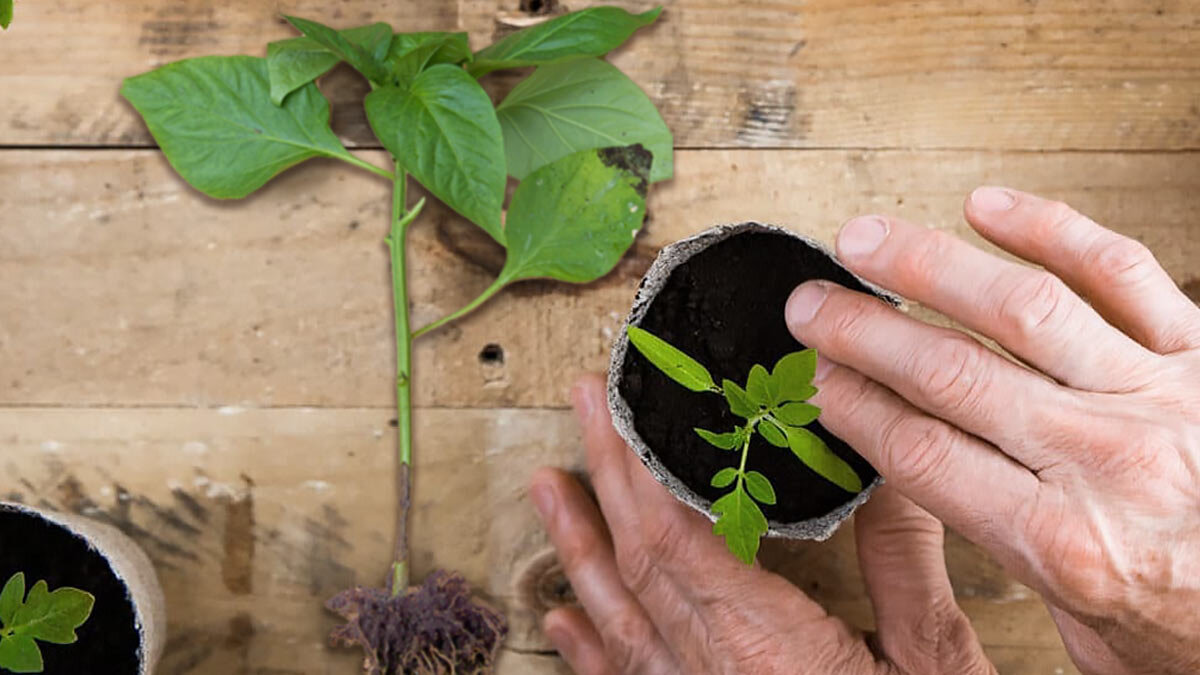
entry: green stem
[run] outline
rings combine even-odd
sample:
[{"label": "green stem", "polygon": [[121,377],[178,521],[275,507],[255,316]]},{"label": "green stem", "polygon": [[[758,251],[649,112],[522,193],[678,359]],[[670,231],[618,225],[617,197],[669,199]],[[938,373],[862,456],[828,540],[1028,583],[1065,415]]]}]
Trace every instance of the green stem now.
[{"label": "green stem", "polygon": [[413,340],[459,318],[473,311],[497,293],[509,282],[508,278],[502,276],[497,279],[477,297],[468,304],[455,312],[434,321],[419,329],[412,334]]},{"label": "green stem", "polygon": [[408,299],[406,285],[406,255],[405,250],[407,227],[416,218],[425,203],[423,199],[412,209],[405,212],[407,176],[397,161],[393,182],[393,199],[391,225],[386,242],[389,248],[395,321],[397,433],[398,449],[396,537],[391,579],[391,591],[394,597],[408,588],[409,577],[408,558],[408,513],[410,505],[412,440],[411,371],[411,337],[409,329]]},{"label": "green stem", "polygon": [[397,176],[404,173],[397,162],[395,173],[381,168],[347,153],[346,155],[337,154],[332,156],[359,168],[361,168],[391,181],[396,181]]}]

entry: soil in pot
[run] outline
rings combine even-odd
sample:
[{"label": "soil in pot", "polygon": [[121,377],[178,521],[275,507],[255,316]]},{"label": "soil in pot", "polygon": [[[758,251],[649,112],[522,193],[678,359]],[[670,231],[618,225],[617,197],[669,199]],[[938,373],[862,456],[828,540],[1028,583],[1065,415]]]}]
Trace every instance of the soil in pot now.
[{"label": "soil in pot", "polygon": [[[826,279],[857,291],[872,292],[823,252],[792,236],[753,230],[732,236],[704,249],[674,269],[638,324],[704,364],[718,381],[726,377],[744,385],[752,365],[761,364],[770,369],[781,356],[806,348],[789,333],[784,320],[785,301],[798,284],[813,279]],[[694,426],[722,433],[744,421],[734,416],[721,396],[690,391],[671,380],[633,348],[626,351],[620,394],[630,406],[637,432],[669,471],[704,499],[715,500],[728,490],[710,487],[711,478],[720,468],[737,465],[735,454],[713,447],[694,433]],[[786,449],[777,448],[754,435],[746,468],[763,472],[774,485],[779,503],[761,508],[768,519],[786,524],[824,515],[854,497],[811,470]],[[809,427],[840,457],[848,462],[866,486],[878,476],[872,467],[850,447],[817,423]]]},{"label": "soil in pot", "polygon": [[0,585],[16,572],[24,572],[28,588],[37,580],[45,579],[51,590],[64,586],[79,588],[95,596],[94,610],[86,623],[77,629],[78,641],[68,645],[40,643],[46,675],[138,675],[140,639],[135,626],[134,610],[123,582],[116,576],[108,562],[82,539],[64,528],[37,517],[14,510],[0,510]]}]

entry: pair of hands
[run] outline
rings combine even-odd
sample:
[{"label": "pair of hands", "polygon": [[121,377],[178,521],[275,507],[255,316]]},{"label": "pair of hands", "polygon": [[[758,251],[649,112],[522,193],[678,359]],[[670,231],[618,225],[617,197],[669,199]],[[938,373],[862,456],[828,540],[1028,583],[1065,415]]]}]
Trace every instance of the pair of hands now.
[{"label": "pair of hands", "polygon": [[944,233],[873,215],[846,223],[837,240],[838,257],[856,274],[944,313],[996,342],[1029,367],[1008,360],[958,331],[925,325],[867,296],[819,281],[799,286],[788,302],[785,319],[796,338],[822,354],[817,374],[822,424],[861,452],[889,481],[855,515],[858,557],[876,616],[877,632],[871,645],[787,581],[757,566],[747,568],[728,554],[706,519],[678,503],[658,485],[612,429],[600,377],[585,377],[573,391],[599,508],[577,482],[559,469],[541,469],[529,491],[583,607],[549,611],[543,622],[546,634],[577,673],[994,673],[952,592],[943,557],[943,522],[991,553],[1011,574],[1043,595],[1073,660],[1086,674],[1200,673],[1200,311],[1182,294],[1144,246],[1099,226],[1065,205],[1007,189],[979,188],[965,202],[966,219],[981,235],[1004,249],[1044,267],[1042,271],[999,259]]}]

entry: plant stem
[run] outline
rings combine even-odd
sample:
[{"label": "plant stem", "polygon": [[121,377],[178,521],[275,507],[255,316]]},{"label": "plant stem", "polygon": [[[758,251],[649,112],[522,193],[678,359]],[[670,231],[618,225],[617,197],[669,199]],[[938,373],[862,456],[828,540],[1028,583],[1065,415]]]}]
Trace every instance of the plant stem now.
[{"label": "plant stem", "polygon": [[343,155],[338,154],[333,156],[352,165],[366,170],[394,182],[402,172],[402,170],[397,162],[395,173],[385,170],[347,153]]},{"label": "plant stem", "polygon": [[459,318],[476,309],[499,291],[509,282],[508,278],[502,276],[497,279],[477,297],[468,304],[455,312],[434,321],[419,329],[412,334],[413,339],[417,338]]},{"label": "plant stem", "polygon": [[409,329],[408,300],[406,285],[406,257],[405,248],[407,227],[421,210],[425,201],[419,202],[412,210],[405,213],[407,175],[397,161],[393,182],[393,200],[391,226],[386,242],[389,248],[395,321],[397,434],[398,448],[396,536],[390,585],[392,594],[396,596],[408,587],[408,513],[410,504],[412,440],[411,409],[411,338]]}]

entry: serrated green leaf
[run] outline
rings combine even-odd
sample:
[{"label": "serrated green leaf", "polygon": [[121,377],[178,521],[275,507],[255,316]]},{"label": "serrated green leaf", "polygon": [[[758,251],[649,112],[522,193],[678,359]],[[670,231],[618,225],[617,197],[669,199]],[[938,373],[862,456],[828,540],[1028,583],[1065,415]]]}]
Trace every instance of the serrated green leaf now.
[{"label": "serrated green leaf", "polygon": [[847,463],[831,451],[822,439],[806,429],[794,427],[785,427],[790,449],[803,463],[815,472],[848,492],[857,493],[863,490],[861,479]]},{"label": "serrated green leaf", "polygon": [[784,404],[773,411],[774,417],[785,424],[792,426],[803,426],[811,423],[819,417],[821,410],[819,407],[808,403],[798,402],[794,402]]},{"label": "serrated green leaf", "polygon": [[626,329],[630,342],[648,361],[673,380],[693,391],[699,392],[715,390],[716,386],[710,373],[702,364],[660,338],[639,327],[631,325]]},{"label": "serrated green leaf", "polygon": [[76,640],[75,629],[84,623],[90,615],[94,604],[94,599],[92,595],[78,589],[66,587],[57,589],[52,593],[48,592],[48,587],[44,581],[39,581],[30,592],[24,605],[18,610],[10,627],[14,635],[25,635],[47,642],[62,644],[72,643]]},{"label": "serrated green leaf", "polygon": [[559,158],[581,150],[637,144],[643,145],[653,156],[649,177],[651,182],[669,179],[673,173],[673,138],[670,130],[652,102],[640,88],[616,67],[602,60],[588,59],[540,67],[515,87],[496,109],[504,134],[508,172],[516,178],[523,178],[537,169]]},{"label": "serrated green leaf", "polygon": [[659,8],[635,15],[617,7],[594,7],[571,13],[515,32],[476,53],[468,69],[473,76],[478,77],[495,70],[553,63],[589,57],[602,56],[621,44],[639,28],[653,23],[661,12]]},{"label": "serrated green leaf", "polygon": [[759,411],[758,406],[754,404],[745,391],[741,386],[731,380],[725,379],[722,384],[722,390],[732,413],[738,416],[748,419],[756,415]]},{"label": "serrated green leaf", "polygon": [[744,489],[739,487],[712,503],[712,511],[719,516],[713,527],[714,534],[723,536],[730,551],[740,560],[748,565],[753,564],[758,550],[761,536],[768,531],[768,522],[758,506]]},{"label": "serrated green leaf", "polygon": [[384,86],[377,88],[366,97],[365,106],[368,119],[377,137],[402,166],[441,201],[483,229],[501,244],[505,241],[501,223],[501,210],[506,180],[502,134],[489,97],[476,81],[455,65],[439,64],[430,67],[419,74],[408,87]]},{"label": "serrated green leaf", "polygon": [[[311,37],[299,37],[268,43],[267,62],[270,85],[270,95],[273,103],[281,105],[286,96],[298,88],[315,80],[341,61],[341,57]],[[354,28],[337,31],[345,40],[360,47],[375,59],[381,61],[387,56],[389,46],[392,42],[392,29],[388,24],[380,22]]]},{"label": "serrated green leaf", "polygon": [[0,593],[0,625],[10,626],[17,610],[21,605],[25,596],[25,577],[23,572],[17,572],[8,579]]},{"label": "serrated green leaf", "polygon": [[772,505],[776,504],[776,494],[772,485],[765,475],[756,471],[748,471],[745,476],[746,488],[752,497],[763,504]]},{"label": "serrated green leaf", "polygon": [[441,64],[449,64],[456,65],[469,60],[472,56],[468,44],[467,32],[415,32],[396,34],[392,40],[385,59],[385,65],[396,84],[404,85],[429,66]]},{"label": "serrated green leaf", "polygon": [[719,488],[723,488],[733,483],[738,475],[738,470],[732,467],[728,467],[722,469],[715,474],[711,481],[711,486]]},{"label": "serrated green leaf", "polygon": [[508,209],[504,233],[508,254],[499,278],[505,281],[533,278],[550,278],[573,283],[586,283],[602,277],[614,268],[631,245],[645,218],[645,174],[650,156],[638,146],[586,151],[565,156],[527,176],[516,189]]},{"label": "serrated green leaf", "polygon": [[777,447],[784,448],[788,447],[788,442],[784,433],[770,418],[763,418],[756,428],[759,432],[768,442]]},{"label": "serrated green leaf", "polygon": [[0,0],[0,28],[7,30],[11,23],[13,16],[13,0]]},{"label": "serrated green leaf", "polygon": [[8,637],[0,638],[0,667],[14,673],[39,673],[43,671],[44,666],[41,653],[33,638],[28,636],[20,635],[14,635]]},{"label": "serrated green leaf", "polygon": [[756,364],[752,367],[747,380],[746,391],[750,399],[755,403],[760,406],[766,407],[772,404],[768,382],[770,375],[764,367]]},{"label": "serrated green leaf", "polygon": [[313,84],[304,85],[287,98],[282,107],[271,104],[265,59],[245,56],[213,57],[182,60],[125,80],[121,93],[138,111],[174,169],[195,188],[215,198],[240,198],[252,193],[277,174],[298,163],[317,156],[351,157],[329,128],[330,105]]},{"label": "serrated green leaf", "polygon": [[739,447],[745,442],[745,436],[741,428],[733,432],[721,433],[716,433],[699,428],[694,428],[694,431],[703,439],[712,445],[720,449],[731,450]]},{"label": "serrated green leaf", "polygon": [[812,348],[786,355],[777,362],[771,374],[779,391],[778,402],[797,401],[806,400],[816,393],[816,388],[810,385],[814,376],[817,359],[817,353]]},{"label": "serrated green leaf", "polygon": [[306,36],[312,39],[346,62],[373,83],[383,84],[388,82],[388,73],[380,58],[361,45],[347,38],[337,31],[320,23],[298,17],[284,15],[285,19]]}]

